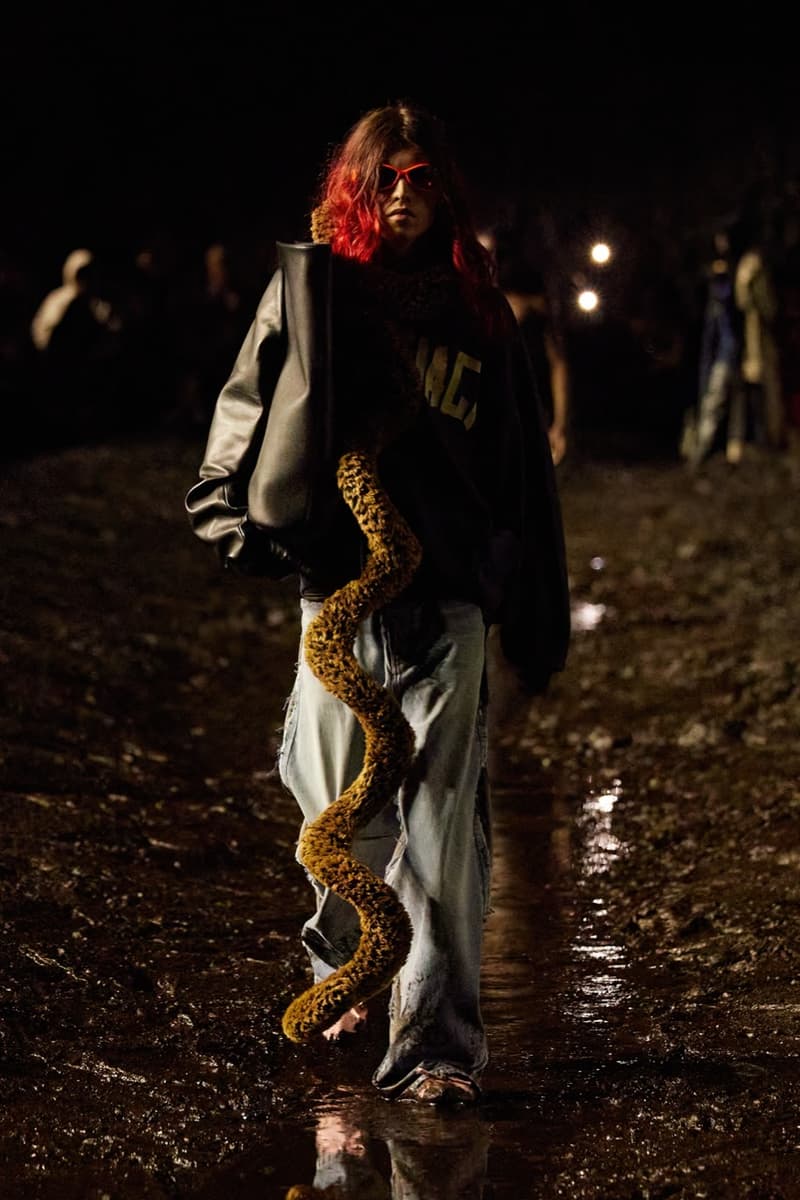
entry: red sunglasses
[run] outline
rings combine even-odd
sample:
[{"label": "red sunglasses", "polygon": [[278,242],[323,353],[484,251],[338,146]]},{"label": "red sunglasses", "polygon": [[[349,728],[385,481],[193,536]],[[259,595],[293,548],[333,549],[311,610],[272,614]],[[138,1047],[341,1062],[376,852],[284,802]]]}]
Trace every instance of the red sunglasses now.
[{"label": "red sunglasses", "polygon": [[430,163],[421,162],[404,168],[397,168],[385,163],[378,168],[377,179],[377,191],[382,192],[393,190],[400,178],[404,178],[415,190],[424,191],[431,190],[434,186],[437,178],[435,169]]}]

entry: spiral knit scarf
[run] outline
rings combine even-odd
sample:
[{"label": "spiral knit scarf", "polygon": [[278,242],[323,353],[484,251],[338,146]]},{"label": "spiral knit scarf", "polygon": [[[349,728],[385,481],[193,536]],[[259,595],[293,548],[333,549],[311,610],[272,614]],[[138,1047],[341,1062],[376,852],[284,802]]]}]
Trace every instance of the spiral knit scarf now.
[{"label": "spiral knit scarf", "polygon": [[[413,732],[394,696],[362,669],[353,652],[359,623],[399,595],[409,584],[423,556],[418,540],[382,486],[378,468],[379,452],[411,425],[425,402],[414,362],[415,348],[408,327],[440,324],[464,309],[460,283],[452,268],[436,266],[413,272],[394,271],[335,258],[333,339],[339,446],[337,486],[366,540],[367,556],[362,572],[328,597],[307,629],[303,642],[305,661],[327,690],[352,709],[363,730],[365,745],[362,768],[356,779],[300,836],[298,859],[316,879],[355,907],[362,934],[352,959],[294,999],[283,1016],[283,1031],[291,1040],[303,1043],[385,987],[401,967],[410,949],[412,930],[408,915],[392,888],[352,855],[353,837],[393,798],[411,766],[415,748]],[[315,241],[328,240],[319,212],[311,222]]]}]

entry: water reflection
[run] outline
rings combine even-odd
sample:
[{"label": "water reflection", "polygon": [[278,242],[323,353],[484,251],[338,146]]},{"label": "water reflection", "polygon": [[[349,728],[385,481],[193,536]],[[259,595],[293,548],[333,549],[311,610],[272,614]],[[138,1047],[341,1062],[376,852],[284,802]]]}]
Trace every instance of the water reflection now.
[{"label": "water reflection", "polygon": [[599,603],[595,604],[588,602],[579,602],[572,605],[571,622],[573,631],[577,632],[590,631],[597,627],[606,613],[606,605]]},{"label": "water reflection", "polygon": [[[628,961],[623,947],[605,932],[603,918],[608,914],[603,897],[595,896],[582,917],[572,943],[572,952],[577,959],[586,963],[588,969],[580,973],[566,1010],[572,1018],[589,1027],[606,1028],[612,1015],[621,1016],[633,997],[628,978]],[[597,792],[593,787],[584,799],[577,823],[581,836],[577,863],[579,874],[585,880],[605,874],[627,847],[612,829],[616,805],[623,794],[622,781],[616,777],[609,786]]]},{"label": "water reflection", "polygon": [[593,1026],[608,1026],[609,1014],[631,999],[632,995],[627,978],[628,963],[622,947],[617,943],[606,938],[597,930],[596,923],[605,913],[605,909],[599,910],[585,917],[573,945],[573,951],[578,958],[587,962],[588,968],[579,978],[572,1003],[568,1007],[569,1014],[584,1023]]},{"label": "water reflection", "polygon": [[612,821],[615,806],[622,794],[622,785],[620,779],[614,779],[610,787],[598,795],[591,791],[584,801],[580,822],[583,834],[583,840],[581,868],[584,875],[601,874],[609,870],[618,856],[626,850],[625,844],[612,832]]},{"label": "water reflection", "polygon": [[433,1195],[442,1200],[479,1200],[485,1193],[489,1139],[489,1130],[474,1111],[443,1113],[409,1107],[400,1102],[390,1105],[324,1107],[316,1115],[315,1135],[316,1161],[313,1182],[296,1184],[286,1192],[286,1200],[310,1200],[317,1197],[356,1198],[360,1200],[429,1200]]},{"label": "water reflection", "polygon": [[628,1103],[619,1065],[624,1057],[636,1061],[646,1035],[637,1016],[636,997],[625,947],[613,937],[603,883],[616,858],[628,850],[621,835],[618,805],[623,795],[622,781],[609,775],[578,799],[553,790],[496,790],[492,910],[486,926],[482,1007],[490,1038],[491,1060],[483,1082],[485,1099],[477,1109],[445,1111],[400,1101],[390,1103],[350,1087],[342,1059],[337,1060],[338,1082],[325,1099],[316,1101],[295,1151],[285,1148],[280,1184],[281,1200],[349,1197],[418,1200],[552,1195],[553,1170],[560,1169],[564,1195],[578,1195],[594,1160],[592,1150],[574,1158],[572,1148],[587,1122],[601,1119],[602,1107],[585,1097],[616,1096],[615,1103]]}]

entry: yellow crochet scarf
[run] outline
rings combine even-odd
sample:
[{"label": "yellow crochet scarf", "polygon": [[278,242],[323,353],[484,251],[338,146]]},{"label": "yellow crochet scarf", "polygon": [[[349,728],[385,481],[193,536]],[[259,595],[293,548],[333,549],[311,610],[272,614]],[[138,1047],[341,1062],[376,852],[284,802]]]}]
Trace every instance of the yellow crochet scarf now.
[{"label": "yellow crochet scarf", "polygon": [[[340,374],[351,379],[353,395],[342,397],[337,485],[366,540],[368,554],[362,573],[328,597],[304,636],[305,661],[324,686],[354,712],[365,734],[363,766],[355,781],[301,834],[298,858],[314,877],[353,905],[359,916],[361,937],[353,958],[323,981],[303,992],[288,1007],[281,1023],[288,1038],[302,1043],[332,1024],[348,1010],[384,989],[403,964],[410,948],[412,931],[408,915],[392,889],[352,855],[353,836],[391,800],[411,767],[415,737],[394,696],[363,671],[353,651],[358,626],[367,616],[389,603],[408,586],[421,560],[421,545],[381,485],[377,454],[410,422],[422,401],[410,347],[404,342],[392,317],[392,301],[398,316],[415,308],[409,284],[399,295],[383,273],[339,260],[347,318],[361,348],[372,347],[368,357],[380,367],[355,382],[361,363]],[[421,304],[449,303],[452,274],[446,271],[447,287],[422,287]],[[340,340],[334,325],[334,355],[354,354],[344,322]],[[315,240],[327,240],[323,214],[318,212],[311,224]]]}]

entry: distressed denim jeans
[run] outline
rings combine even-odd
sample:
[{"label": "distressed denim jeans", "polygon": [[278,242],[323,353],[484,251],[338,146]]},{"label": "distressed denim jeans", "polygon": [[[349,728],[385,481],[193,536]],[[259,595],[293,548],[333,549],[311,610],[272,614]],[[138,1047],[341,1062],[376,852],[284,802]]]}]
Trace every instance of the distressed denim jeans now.
[{"label": "distressed denim jeans", "polygon": [[[410,915],[413,931],[411,950],[391,989],[389,1047],[372,1080],[387,1095],[401,1092],[419,1065],[437,1074],[452,1066],[474,1075],[486,1065],[487,1051],[478,998],[483,927],[489,904],[491,842],[486,761],[485,627],[480,609],[469,603],[394,604],[362,622],[354,647],[361,666],[395,695],[416,736],[414,764],[395,799],[356,836],[352,853],[392,886]],[[279,760],[280,778],[299,803],[305,823],[310,823],[351,783],[361,768],[364,743],[362,730],[351,710],[324,688],[303,661],[302,642],[295,681],[288,703]],[[357,914],[347,902],[309,876],[316,892],[316,911],[303,927],[302,935],[317,981],[350,959],[361,937]],[[321,603],[302,600],[302,631],[319,612]]]}]

